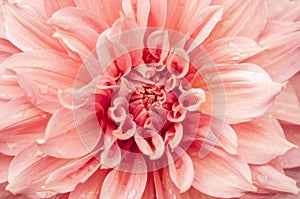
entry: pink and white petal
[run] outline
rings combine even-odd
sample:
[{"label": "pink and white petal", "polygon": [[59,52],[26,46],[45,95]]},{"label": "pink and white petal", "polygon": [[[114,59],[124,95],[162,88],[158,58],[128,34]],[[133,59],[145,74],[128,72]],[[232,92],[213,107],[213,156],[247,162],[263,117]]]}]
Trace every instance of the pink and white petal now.
[{"label": "pink and white petal", "polygon": [[[185,1],[177,0],[167,0],[167,17],[165,27],[168,29],[170,29],[184,33],[186,33],[191,29],[195,27],[191,27],[191,21],[199,20],[199,16],[198,15],[202,9],[206,7],[210,4],[211,0],[201,0],[197,1],[189,0]],[[188,19],[190,20],[185,20]]]},{"label": "pink and white petal", "polygon": [[3,69],[5,70],[0,70],[0,100],[7,101],[21,97],[25,95],[18,83],[17,76],[13,71]]},{"label": "pink and white petal", "polygon": [[299,117],[300,113],[300,88],[299,83],[300,73],[297,73],[296,75],[291,78],[283,88],[279,95],[276,97],[273,105],[270,110],[271,113],[278,119],[282,121],[290,123],[300,125],[300,121]]},{"label": "pink and white petal", "polygon": [[9,165],[13,157],[4,155],[2,154],[0,154],[0,161],[1,159],[0,164],[0,184],[6,182],[7,182],[8,178],[8,171]]},{"label": "pink and white petal", "polygon": [[267,6],[265,0],[260,1],[252,0],[238,0],[230,4],[230,7],[224,11],[223,17],[216,26],[208,38],[207,37],[206,43],[209,43],[217,39],[225,37],[245,36],[250,38],[255,39],[259,36],[263,30],[266,22],[267,14]]},{"label": "pink and white petal", "polygon": [[[53,113],[60,108],[60,106],[57,94],[59,89],[63,90],[64,89],[73,87],[75,79],[80,63],[73,60],[68,56],[54,51],[46,50],[39,51],[33,51],[15,54],[4,61],[1,66],[12,70],[16,72],[19,84],[26,94],[28,100],[41,109],[47,112]],[[77,82],[86,81],[84,80],[78,79]]]},{"label": "pink and white petal", "polygon": [[[53,49],[64,52],[64,50],[57,39],[53,38],[52,35],[55,31],[51,27],[46,24],[46,17],[35,7],[31,5],[27,4],[13,4],[8,2],[4,2],[1,6],[4,14],[4,20],[6,32],[6,37],[16,46],[20,49],[24,51],[42,49]],[[23,36],[26,35],[26,37]]]},{"label": "pink and white petal", "polygon": [[[100,194],[100,198],[118,198],[122,199],[133,198],[141,198],[145,189],[147,181],[147,168],[145,160],[141,157],[137,157],[132,163],[132,172],[126,172],[120,171],[117,169],[115,169],[109,172],[109,173],[106,177],[102,185],[101,193]],[[109,189],[106,188],[109,187]]]},{"label": "pink and white petal", "polygon": [[[253,118],[263,115],[271,106],[275,97],[280,91],[283,85],[282,84],[273,82],[267,73],[257,65],[246,63],[240,64],[222,64],[217,66],[219,74],[208,74],[209,78],[207,84],[212,88],[210,92],[225,94],[225,115],[227,123],[231,124],[248,121]],[[218,99],[210,106],[224,107],[224,100]],[[202,110],[206,112],[210,110]],[[259,97],[253,97],[255,96],[261,96]]]},{"label": "pink and white petal", "polygon": [[219,199],[221,198],[217,198],[212,196],[206,195],[195,189],[196,188],[191,187],[187,192],[181,194],[181,198],[186,199]]},{"label": "pink and white petal", "polygon": [[122,2],[122,6],[125,16],[136,22],[139,26],[139,27],[144,28],[146,27],[148,20],[148,15],[150,11],[150,5],[149,0],[123,0]]},{"label": "pink and white petal", "polygon": [[248,58],[252,56],[264,50],[252,39],[247,37],[226,37],[213,41],[206,46],[205,47],[211,57],[217,64],[232,63],[237,63],[241,62],[247,58]]},{"label": "pink and white petal", "polygon": [[[90,1],[82,0],[74,0],[76,5],[79,7],[86,8],[84,9],[90,10],[99,16],[105,21],[107,22],[110,27],[116,20],[116,19],[120,17],[120,11],[122,11],[122,1],[120,0],[100,0],[102,1],[96,0],[88,0]],[[110,9],[113,8],[115,9]]]},{"label": "pink and white petal", "polygon": [[100,33],[107,29],[109,27],[108,26],[105,21],[100,18],[94,13],[88,10],[82,9],[84,8],[71,7],[67,7],[61,9],[53,14],[51,18],[48,21],[48,23],[66,31],[71,28],[78,27],[76,26],[83,27],[84,27],[92,29],[97,32]]},{"label": "pink and white petal", "polygon": [[14,54],[20,52],[20,50],[9,41],[5,39],[0,38],[0,63],[4,61],[5,59]]},{"label": "pink and white petal", "polygon": [[192,34],[191,33],[191,38],[194,38],[194,40],[200,43],[202,43],[209,35],[216,25],[221,19],[223,14],[223,10],[222,7],[218,6],[210,6],[206,8],[202,10],[201,10],[199,14],[201,14],[200,21],[199,20],[199,19],[194,21],[195,24],[193,28],[189,30]]},{"label": "pink and white petal", "polygon": [[242,196],[245,192],[250,191],[254,191],[257,189],[252,185],[250,169],[247,163],[242,160],[239,156],[230,155],[226,152],[218,150],[219,151],[215,150],[211,152],[204,158],[199,158],[198,153],[189,153],[191,157],[194,164],[195,174],[195,178],[193,183],[193,187],[202,192],[211,196],[225,198],[238,197]]},{"label": "pink and white petal", "polygon": [[[285,23],[277,24],[267,23],[266,29],[267,33],[263,33],[265,36],[259,40],[259,45],[263,47],[265,50],[245,60],[245,62],[255,63],[260,66],[267,71],[274,81],[281,82],[286,81],[294,75],[300,70],[300,64],[298,59],[296,58],[300,56],[300,28],[298,23],[297,28],[291,28],[291,23]],[[288,30],[291,32],[279,31],[278,30],[289,28]],[[280,28],[274,28],[274,26],[282,27]],[[281,32],[281,34],[277,33]],[[282,67],[284,64],[284,68]]]},{"label": "pink and white petal", "polygon": [[78,199],[82,197],[86,199],[94,199],[99,198],[100,193],[101,189],[101,186],[109,171],[110,170],[106,170],[98,169],[92,176],[83,183],[77,185],[75,189],[72,191],[71,192],[69,196],[69,199]]},{"label": "pink and white petal", "polygon": [[12,161],[9,168],[8,175],[8,181],[9,185],[5,188],[15,194],[21,193],[29,196],[27,197],[40,197],[37,195],[45,194],[49,194],[48,198],[49,197],[56,193],[50,192],[45,192],[41,187],[44,183],[47,178],[51,173],[69,162],[69,160],[59,159],[54,158],[46,155],[40,151],[37,145],[34,144],[29,147],[23,151],[18,154]]},{"label": "pink and white petal", "polygon": [[[279,156],[284,154],[295,146],[291,143],[284,137],[284,133],[279,123],[276,118],[269,114],[265,115],[260,117],[244,123],[232,125],[232,129],[233,128],[237,134],[238,138],[238,154],[243,157],[244,160],[251,164],[264,164],[269,162],[275,158]],[[272,143],[271,145],[268,143]]]},{"label": "pink and white petal", "polygon": [[173,152],[168,151],[167,156],[168,156],[169,174],[172,181],[180,191],[180,193],[186,192],[192,185],[194,178],[194,170],[193,163],[191,159],[187,153],[182,149],[178,147],[176,148],[175,148]]},{"label": "pink and white petal", "polygon": [[44,1],[44,5],[46,13],[47,16],[50,17],[52,16],[52,14],[61,9],[65,7],[68,7],[75,6],[74,0],[42,0]]},{"label": "pink and white petal", "polygon": [[287,0],[269,0],[267,1],[268,5],[268,18],[272,20],[291,21],[296,21],[300,19],[300,1],[298,0],[289,1]]},{"label": "pink and white petal", "polygon": [[262,165],[256,166],[252,165],[251,168],[252,176],[254,184],[262,191],[263,191],[271,193],[277,193],[278,191],[282,192],[293,193],[291,194],[296,194],[300,191],[299,190],[296,185],[296,181],[291,178],[288,177],[283,173],[275,169],[272,165],[266,164],[267,165]]},{"label": "pink and white petal", "polygon": [[[45,153],[51,156],[59,158],[74,158],[81,157],[87,154],[92,151],[99,141],[102,134],[101,129],[99,126],[97,119],[93,117],[93,113],[87,113],[87,111],[81,110],[74,112],[70,110],[65,109],[61,109],[53,115],[49,122],[47,127],[46,132],[45,138],[37,141],[41,150]],[[62,119],[65,122],[61,122]]]},{"label": "pink and white petal", "polygon": [[148,26],[151,27],[159,27],[163,28],[165,25],[167,14],[167,0],[149,0],[150,4],[150,12],[148,18]]},{"label": "pink and white petal", "polygon": [[99,161],[92,156],[93,155],[88,155],[70,164],[64,166],[51,173],[47,179],[43,188],[46,190],[51,190],[60,193],[66,193],[74,190],[76,186],[78,184],[86,182],[88,178],[89,178],[99,169],[100,165]]}]

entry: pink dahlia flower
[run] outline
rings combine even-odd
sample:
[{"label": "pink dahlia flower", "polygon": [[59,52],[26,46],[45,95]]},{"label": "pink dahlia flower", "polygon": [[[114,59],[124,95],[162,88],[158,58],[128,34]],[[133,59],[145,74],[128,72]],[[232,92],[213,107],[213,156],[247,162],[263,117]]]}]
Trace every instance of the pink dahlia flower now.
[{"label": "pink dahlia flower", "polygon": [[300,71],[300,1],[277,0],[44,0],[2,0],[0,14],[0,199],[18,198],[101,199],[119,198],[123,199],[176,198],[188,199],[239,198],[250,199],[265,198],[299,198],[300,174]]}]

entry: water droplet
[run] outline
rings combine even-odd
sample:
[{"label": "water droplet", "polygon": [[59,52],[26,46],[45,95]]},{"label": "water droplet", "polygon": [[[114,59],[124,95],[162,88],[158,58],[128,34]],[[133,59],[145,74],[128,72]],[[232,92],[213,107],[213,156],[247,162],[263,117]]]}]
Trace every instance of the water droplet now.
[{"label": "water droplet", "polygon": [[35,104],[37,105],[41,105],[42,104],[42,100],[41,100],[37,98],[35,100]]},{"label": "water droplet", "polygon": [[28,98],[32,98],[33,96],[33,92],[29,90],[27,92],[26,90],[26,95]]},{"label": "water droplet", "polygon": [[12,150],[18,145],[14,142],[11,143],[7,143],[7,145],[9,149],[9,150],[13,151]]},{"label": "water droplet", "polygon": [[40,85],[39,87],[39,91],[43,94],[47,94],[49,89],[49,86],[47,85]]},{"label": "water droplet", "polygon": [[48,191],[39,191],[41,192],[36,192],[36,197],[41,198],[49,198],[57,194],[56,192]]},{"label": "water droplet", "polygon": [[177,159],[175,163],[175,167],[176,169],[180,169],[182,166],[183,162],[181,158],[180,158],[178,159]]},{"label": "water droplet", "polygon": [[129,194],[127,198],[130,199],[134,199],[136,196],[137,192],[135,188],[129,193]]},{"label": "water droplet", "polygon": [[88,168],[89,171],[93,170],[94,168],[93,164],[92,166],[91,164]]},{"label": "water droplet", "polygon": [[47,154],[45,154],[45,153],[41,151],[37,151],[35,154],[36,157],[42,157],[42,158],[47,156]]},{"label": "water droplet", "polygon": [[47,119],[47,115],[48,114],[44,113],[39,114],[41,115],[41,117],[45,119],[46,117]]}]

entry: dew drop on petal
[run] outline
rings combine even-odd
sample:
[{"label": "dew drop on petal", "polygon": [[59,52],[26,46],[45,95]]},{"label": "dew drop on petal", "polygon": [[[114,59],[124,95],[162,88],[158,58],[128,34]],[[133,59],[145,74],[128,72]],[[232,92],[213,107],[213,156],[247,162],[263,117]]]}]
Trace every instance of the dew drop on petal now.
[{"label": "dew drop on petal", "polygon": [[127,198],[130,199],[134,199],[137,193],[136,189],[135,188],[133,189],[132,190],[129,194]]}]

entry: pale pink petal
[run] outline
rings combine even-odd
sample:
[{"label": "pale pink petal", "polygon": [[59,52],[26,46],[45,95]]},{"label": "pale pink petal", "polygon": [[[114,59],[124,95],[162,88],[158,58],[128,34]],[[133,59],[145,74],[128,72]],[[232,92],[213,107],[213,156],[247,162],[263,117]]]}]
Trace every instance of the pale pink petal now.
[{"label": "pale pink petal", "polygon": [[[4,16],[4,21],[6,25],[6,35],[9,40],[16,46],[20,49],[24,51],[29,50],[41,49],[45,49],[49,48],[51,49],[55,49],[59,51],[64,51],[58,40],[52,37],[54,31],[51,27],[46,24],[46,18],[39,12],[37,8],[27,4],[13,4],[6,2],[2,4]],[[26,35],[26,37],[23,36]]]},{"label": "pale pink petal", "polygon": [[47,16],[50,17],[53,13],[62,8],[71,6],[75,6],[74,0],[42,0],[44,1],[44,5]]},{"label": "pale pink petal", "polygon": [[193,188],[191,188],[186,192],[181,194],[181,198],[188,199],[220,199],[218,198],[207,195],[204,194],[192,187]]},{"label": "pale pink petal", "polygon": [[19,153],[12,161],[9,168],[8,181],[9,185],[5,188],[15,194],[19,193],[26,194],[30,197],[39,197],[39,195],[45,195],[49,197],[56,193],[43,191],[41,187],[44,183],[49,174],[54,171],[66,164],[71,160],[58,159],[49,157],[39,150],[37,146],[33,144],[28,148]]},{"label": "pale pink petal", "polygon": [[300,85],[299,83],[300,73],[297,73],[296,75],[291,78],[283,88],[279,95],[276,97],[273,105],[270,110],[271,113],[278,119],[286,122],[300,125],[300,121],[299,117],[300,113]]},{"label": "pale pink petal", "polygon": [[122,2],[122,6],[125,16],[136,22],[141,28],[145,28],[147,24],[148,20],[148,15],[150,11],[150,5],[149,1],[141,0],[123,0]]},{"label": "pale pink petal", "polygon": [[0,100],[7,101],[21,97],[25,95],[18,83],[17,75],[13,71],[7,70],[3,69],[5,70],[0,71]]},{"label": "pale pink petal", "polygon": [[4,61],[5,59],[14,54],[20,52],[20,50],[16,47],[9,41],[5,39],[0,38],[0,63]]},{"label": "pale pink petal", "polygon": [[110,25],[112,25],[115,20],[120,17],[120,11],[122,11],[122,1],[120,0],[100,0],[102,1],[96,0],[88,0],[90,1],[82,0],[74,0],[77,6],[80,7],[87,9],[92,11],[103,19]]},{"label": "pale pink petal", "polygon": [[286,0],[268,0],[268,18],[274,20],[291,21],[295,21],[300,19],[300,1],[298,0],[292,0],[294,1]]},{"label": "pale pink petal", "polygon": [[229,198],[234,197],[238,197],[242,195],[248,191],[254,191],[255,187],[252,185],[250,169],[247,163],[244,162],[240,157],[227,154],[226,152],[220,151],[216,152],[211,152],[205,157],[203,159],[198,157],[198,152],[191,154],[189,153],[193,161],[194,166],[195,170],[195,178],[193,183],[193,187],[202,192],[211,196]]},{"label": "pale pink petal", "polygon": [[165,24],[167,15],[167,0],[149,0],[150,4],[150,11],[148,19],[149,23],[148,24],[149,27],[159,27],[163,28]]},{"label": "pale pink petal", "polygon": [[[46,134],[45,138],[37,141],[41,150],[45,153],[54,157],[63,158],[75,158],[80,157],[87,154],[92,151],[97,144],[102,134],[101,129],[99,126],[98,121],[94,116],[93,118],[93,113],[89,113],[88,111],[80,110],[76,112],[69,110],[65,109],[61,109],[53,115],[49,122],[46,130]],[[60,122],[63,120],[65,122]]]},{"label": "pale pink petal", "polygon": [[73,86],[74,82],[80,63],[75,61],[71,59],[67,56],[63,54],[57,52],[46,50],[41,51],[33,51],[16,54],[12,56],[2,63],[1,66],[7,68],[11,69],[17,73],[18,81],[21,87],[27,95],[28,100],[43,110],[52,113],[60,108],[60,106],[57,94],[59,89],[63,90],[64,89],[69,88]]},{"label": "pale pink petal", "polygon": [[13,157],[0,154],[0,183],[6,182],[8,179],[8,168],[11,161]]},{"label": "pale pink petal", "polygon": [[263,164],[267,163],[277,157],[284,154],[289,150],[296,146],[291,143],[287,141],[283,135],[284,133],[279,123],[272,115],[267,114],[263,116],[244,123],[233,125],[232,126],[237,134],[238,138],[238,154],[244,158],[248,163],[255,164]]},{"label": "pale pink petal", "polygon": [[233,2],[228,9],[224,11],[224,14],[221,21],[218,23],[208,38],[206,42],[209,43],[217,39],[224,37],[242,36],[249,37],[253,39],[257,38],[263,30],[266,22],[267,14],[267,6],[265,0],[258,1],[254,0],[238,0]]},{"label": "pale pink petal", "polygon": [[180,191],[182,193],[187,191],[191,186],[193,182],[194,178],[194,170],[193,163],[191,159],[187,153],[182,149],[178,147],[176,148],[175,148],[173,153],[168,152],[167,155],[168,155],[169,171],[170,177],[172,181]]},{"label": "pale pink petal", "polygon": [[116,169],[112,170],[106,177],[102,185],[101,193],[100,194],[100,198],[118,198],[122,199],[135,198],[141,198],[145,189],[147,181],[146,163],[142,157],[137,157],[132,163],[132,173],[119,171]]},{"label": "pale pink petal", "polygon": [[241,62],[247,58],[248,58],[262,51],[263,50],[253,39],[245,37],[224,37],[226,38],[221,38],[217,40],[213,41],[206,46],[205,47],[209,54],[215,62],[215,63],[219,64],[228,63],[236,63]]},{"label": "pale pink petal", "polygon": [[245,60],[245,62],[250,62],[259,65],[263,68],[269,73],[273,80],[279,82],[283,82],[287,80],[295,74],[300,70],[300,65],[298,57],[300,56],[300,23],[282,22],[269,22],[266,27],[266,28],[262,34],[262,38],[259,39],[259,45],[266,49],[250,58]]},{"label": "pale pink petal", "polygon": [[240,64],[226,64],[218,65],[219,74],[214,74],[208,75],[209,78],[207,82],[211,88],[213,88],[211,92],[224,93],[225,102],[221,97],[217,100],[215,99],[213,106],[224,107],[224,102],[225,104],[225,115],[227,123],[239,123],[263,115],[272,104],[275,97],[280,91],[283,85],[278,83],[273,82],[267,73],[257,65],[245,63]]},{"label": "pale pink petal", "polygon": [[158,198],[164,198],[164,194],[162,185],[161,178],[158,171],[154,171],[152,172],[148,172],[147,184],[145,190],[143,194],[142,199],[147,199],[155,197]]},{"label": "pale pink petal", "polygon": [[102,185],[105,178],[109,170],[106,170],[98,169],[88,180],[83,183],[77,185],[75,189],[70,193],[69,198],[70,199],[78,199],[81,197],[82,197],[86,199],[92,199],[99,198],[100,193],[101,189],[101,185]]},{"label": "pale pink petal", "polygon": [[[184,33],[186,33],[191,29],[196,27],[191,27],[192,25],[197,26],[195,25],[194,25],[197,20],[199,20],[199,14],[202,9],[208,6],[211,1],[212,0],[201,0],[197,1],[189,0],[184,1],[178,0],[168,0],[167,3],[167,18],[165,26],[166,28],[175,30]],[[190,22],[195,20],[194,24]]]},{"label": "pale pink petal", "polygon": [[286,176],[282,173],[277,170],[271,165],[266,164],[266,165],[255,166],[251,166],[251,169],[254,183],[259,189],[272,192],[272,191],[275,193],[279,191],[297,194],[299,190],[296,185],[296,181]]},{"label": "pale pink petal", "polygon": [[43,188],[47,190],[51,190],[60,193],[66,193],[71,191],[75,189],[76,185],[80,184],[78,183],[83,183],[92,175],[99,169],[100,165],[99,161],[95,159],[92,155],[88,155],[90,156],[86,156],[75,162],[62,167],[51,173],[47,179]]},{"label": "pale pink petal", "polygon": [[[221,19],[223,14],[223,10],[222,7],[218,6],[210,6],[200,11],[199,14],[202,17],[196,18],[198,19],[194,21],[195,26],[191,28],[190,31],[192,33],[191,36],[194,40],[200,43],[202,43],[209,35],[215,26]],[[200,18],[200,22],[199,20]]]}]

